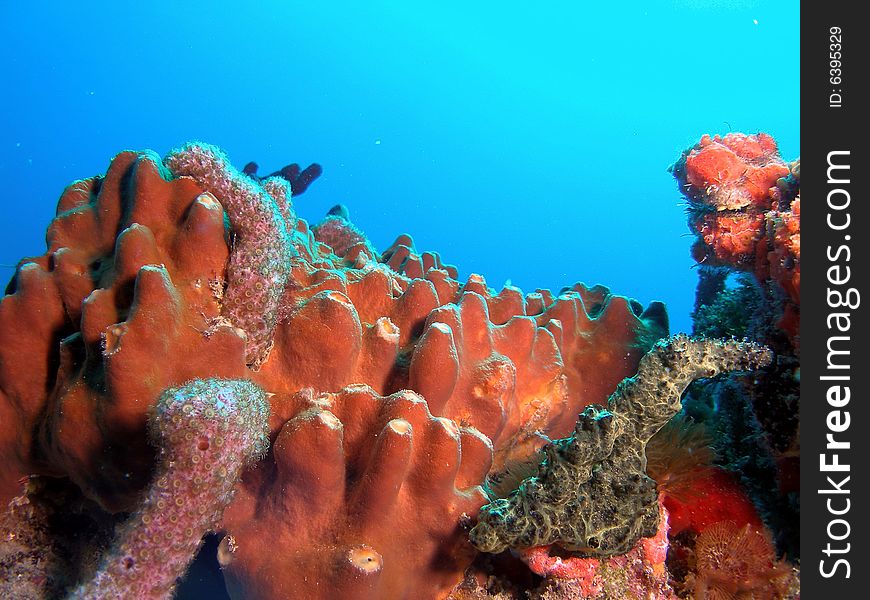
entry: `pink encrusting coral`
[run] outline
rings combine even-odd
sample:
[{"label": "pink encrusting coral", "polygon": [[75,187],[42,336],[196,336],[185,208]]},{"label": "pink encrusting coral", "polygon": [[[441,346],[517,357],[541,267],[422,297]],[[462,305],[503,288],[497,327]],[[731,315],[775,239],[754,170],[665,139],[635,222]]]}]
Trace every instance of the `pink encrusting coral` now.
[{"label": "pink encrusting coral", "polygon": [[268,424],[269,406],[262,390],[248,381],[210,380],[193,381],[179,388],[168,388],[151,411],[149,422],[154,445],[160,449],[154,477],[141,506],[119,529],[116,540],[93,579],[76,590],[72,597],[83,599],[104,598],[157,600],[171,597],[177,581],[185,572],[206,533],[217,528],[225,508],[234,497],[234,488],[244,467],[259,459],[268,447]]},{"label": "pink encrusting coral", "polygon": [[227,268],[226,288],[224,292],[222,316],[246,334],[246,362],[255,368],[266,359],[271,348],[272,335],[278,319],[278,304],[289,274],[289,258],[293,253],[287,227],[292,225],[288,220],[289,184],[269,183],[271,190],[280,190],[274,196],[234,169],[223,152],[216,147],[201,143],[190,143],[170,153],[163,161],[176,177],[186,176],[192,178],[207,191],[220,198],[233,229],[233,252]]},{"label": "pink encrusting coral", "polygon": [[323,220],[312,228],[312,232],[316,240],[329,246],[336,255],[341,256],[355,265],[361,267],[376,259],[378,253],[363,233],[349,221],[349,213],[345,207],[338,205],[332,209]]}]

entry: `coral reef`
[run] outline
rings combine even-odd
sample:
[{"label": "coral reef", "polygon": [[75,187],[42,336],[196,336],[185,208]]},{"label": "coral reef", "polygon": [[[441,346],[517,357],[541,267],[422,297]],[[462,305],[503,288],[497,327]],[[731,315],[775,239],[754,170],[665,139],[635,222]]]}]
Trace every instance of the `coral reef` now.
[{"label": "coral reef", "polygon": [[372,260],[379,255],[377,251],[362,232],[351,223],[348,209],[340,204],[332,208],[325,218],[311,229],[316,240],[329,246],[336,255],[352,261],[359,266],[364,266],[367,262]]},{"label": "coral reef", "polygon": [[[0,493],[5,503],[21,495],[21,477],[29,477],[34,491],[11,505],[4,517],[33,525],[23,534],[65,551],[50,561],[53,590],[71,590],[93,584],[95,564],[74,557],[98,552],[112,571],[116,550],[145,531],[140,525],[152,495],[153,473],[161,471],[168,455],[151,444],[148,424],[163,396],[196,380],[244,380],[264,391],[269,405],[268,429],[272,448],[257,467],[245,471],[219,524],[204,498],[185,497],[209,518],[195,525],[225,533],[219,552],[235,594],[265,598],[284,596],[281,585],[292,585],[299,595],[327,594],[320,582],[335,582],[345,596],[445,594],[475,557],[463,529],[485,499],[478,486],[513,462],[534,458],[547,439],[568,436],[585,406],[604,403],[620,381],[635,374],[641,357],[667,332],[667,316],[659,302],[645,308],[600,286],[573,285],[555,296],[545,289],[526,294],[510,286],[496,293],[475,273],[464,281],[434,253],[417,252],[409,236],[402,236],[381,256],[338,210],[333,234],[315,233],[294,212],[288,182],[278,176],[260,181],[236,171],[218,149],[194,142],[161,159],[150,152],[118,154],[105,175],[73,183],[61,196],[44,255],[22,260],[0,304]],[[57,485],[81,511],[82,528],[68,532],[50,518]],[[324,555],[353,576],[330,580]],[[192,526],[185,561],[192,557],[201,536]],[[129,512],[132,517],[113,540],[112,525]],[[326,492],[325,481],[342,482],[345,492]],[[152,595],[168,594],[170,588],[156,584]],[[12,589],[26,577],[3,580]],[[82,531],[103,532],[88,540]],[[10,546],[3,556],[21,556]]]},{"label": "coral reef", "polygon": [[751,369],[768,364],[772,358],[768,350],[750,343],[695,340],[680,335],[658,344],[641,359],[637,375],[622,382],[609,399],[606,408],[590,406],[581,414],[571,437],[553,442],[545,447],[546,458],[537,475],[524,481],[510,497],[496,500],[482,508],[478,523],[471,531],[472,542],[483,552],[499,552],[509,547],[520,548],[557,544],[567,550],[591,557],[607,557],[628,552],[640,538],[653,536],[658,526],[658,506],[655,482],[646,476],[645,448],[650,438],[680,410],[682,393],[693,379],[713,376],[726,371]]},{"label": "coral reef", "polygon": [[[798,389],[791,371],[780,366],[789,362],[779,355],[776,363],[749,376],[728,377],[718,381],[704,382],[691,386],[684,400],[686,410],[704,421],[710,432],[717,455],[715,468],[705,488],[707,502],[668,505],[672,512],[672,523],[677,531],[685,528],[699,534],[706,526],[719,520],[729,520],[741,525],[762,523],[771,530],[779,553],[793,560],[799,558],[799,456],[796,445],[799,441],[798,430]],[[677,527],[678,520],[682,521],[685,527]],[[776,414],[776,407],[786,412]]]},{"label": "coral reef", "polygon": [[91,577],[96,571],[102,556],[113,541],[114,527],[126,517],[122,514],[108,518],[95,503],[83,498],[78,488],[67,480],[42,477],[31,477],[26,480],[22,494],[11,501],[0,515],[0,597],[22,599],[61,598],[80,581]]},{"label": "coral reef", "polygon": [[[675,597],[669,585],[666,564],[668,545],[668,513],[660,500],[658,506],[658,526],[654,536],[639,539],[628,552],[604,559],[554,556],[550,554],[552,546],[539,546],[522,551],[521,555],[533,572],[543,575],[549,579],[568,583],[574,597],[581,598],[663,599]],[[564,591],[556,597],[564,597]],[[550,590],[551,594],[556,595],[555,590]]]},{"label": "coral reef", "polygon": [[458,280],[458,269],[452,265],[447,265],[442,262],[440,256],[437,252],[428,252],[419,253],[415,248],[413,240],[410,235],[404,234],[398,237],[389,248],[384,251],[381,260],[395,271],[413,278],[421,276],[429,270],[433,268],[446,271],[449,277]]},{"label": "coral reef", "polygon": [[47,229],[47,254],[22,261],[0,304],[0,451],[3,457],[0,484],[4,504],[20,492],[19,478],[33,474],[68,477],[87,495],[112,512],[133,509],[149,479],[155,456],[146,431],[147,413],[165,389],[200,377],[242,378],[245,374],[245,333],[231,327],[210,328],[222,309],[215,297],[216,282],[223,281],[229,254],[222,206],[189,179],[166,180],[170,177],[155,154],[125,152],[116,157],[105,177],[76,182],[67,188],[58,203],[58,215]]},{"label": "coral reef", "polygon": [[[698,597],[744,592],[749,571],[753,594],[794,593],[795,576],[776,559],[758,514],[743,490],[762,491],[725,470],[743,464],[757,480],[765,462],[747,463],[741,454],[787,456],[772,415],[746,401],[747,385],[737,377],[696,387],[685,411],[705,422],[717,452],[713,460],[704,435],[655,435],[680,408],[680,396],[690,379],[768,362],[769,354],[751,343],[673,338],[666,342],[667,314],[659,302],[646,307],[597,285],[527,293],[508,285],[497,293],[476,273],[464,279],[435,252],[420,252],[406,233],[380,254],[340,205],[313,227],[296,215],[292,202],[321,172],[292,165],[265,179],[253,163],[239,173],[219,149],[193,142],[161,159],[150,152],[119,154],[104,176],[76,182],[63,193],[47,235],[47,253],[21,261],[0,305],[0,489],[6,510],[0,514],[0,596],[169,598],[208,531],[220,535],[216,558],[232,598],[396,598],[674,598],[673,585]],[[709,139],[684,155],[681,168],[710,263],[751,271],[756,281],[729,292],[726,272],[710,270],[695,313],[706,335],[745,334],[774,347],[777,363],[759,375],[764,395],[786,380],[799,302],[799,166],[784,175],[773,141],[762,135]],[[708,559],[731,542],[710,542],[728,522],[734,547],[754,548],[752,565]],[[761,502],[764,520],[783,539],[777,504]],[[499,499],[485,493],[518,480],[519,490]],[[754,292],[758,301],[751,319],[735,314]],[[669,426],[686,431],[685,419]]]},{"label": "coral reef", "polygon": [[[753,320],[762,302],[757,284],[749,273],[740,273],[733,287],[727,284],[727,269],[719,267],[710,267],[701,265],[699,269],[699,288],[696,298],[696,308],[692,315],[693,327],[693,334],[708,337],[728,337],[745,338],[754,328]],[[709,289],[700,289],[703,285]]]},{"label": "coral reef", "polygon": [[672,537],[687,531],[696,534],[704,531],[709,525],[728,520],[757,527],[763,524],[755,506],[744,490],[738,478],[714,462],[720,459],[720,453],[713,447],[714,437],[703,423],[689,418],[685,412],[681,412],[658,432],[646,446],[647,472],[656,482],[658,490],[669,516],[670,533]]},{"label": "coral reef", "polygon": [[793,345],[797,345],[800,299],[800,159],[788,165],[781,159],[774,139],[765,133],[753,135],[730,133],[723,137],[704,135],[699,143],[685,151],[671,169],[689,203],[689,224],[698,239],[693,249],[693,255],[700,264],[727,266],[752,272],[760,283],[775,282],[784,293],[782,315],[778,325],[790,336]]},{"label": "coral reef", "polygon": [[647,464],[647,474],[656,482],[659,493],[668,499],[687,499],[695,496],[700,492],[698,481],[704,479],[712,467],[715,454],[710,445],[712,441],[703,424],[695,422],[681,412],[665,424],[648,442],[645,449]]},{"label": "coral reef", "polygon": [[112,597],[161,598],[171,595],[177,579],[183,575],[205,533],[217,527],[224,510],[233,498],[235,486],[244,467],[260,458],[268,448],[268,422],[269,406],[262,391],[248,381],[228,381],[211,379],[192,381],[179,388],[169,388],[163,393],[152,411],[149,422],[153,442],[160,450],[153,481],[140,507],[123,525],[92,581],[73,592],[73,597],[90,598]]},{"label": "coral reef", "polygon": [[[684,403],[689,413],[707,424],[717,450],[720,472],[709,482],[710,496],[732,506],[746,505],[746,500],[738,500],[748,494],[758,510],[739,510],[730,515],[721,510],[719,518],[753,526],[756,512],[773,531],[779,551],[794,559],[799,556],[797,485],[799,460],[800,254],[800,160],[787,164],[780,158],[773,138],[763,133],[753,135],[704,136],[699,143],[686,151],[671,169],[688,200],[689,226],[698,238],[692,252],[700,265],[694,320],[695,335],[741,335],[772,348],[775,360],[750,378],[736,375],[717,381],[692,385]],[[691,518],[693,531],[698,534],[715,516],[700,517],[706,507]],[[687,512],[669,504],[673,518]],[[728,279],[732,273],[741,274],[735,286]]]},{"label": "coral reef", "polygon": [[777,180],[788,175],[788,168],[779,156],[776,144],[772,137],[764,133],[749,135],[738,133],[730,133],[724,136],[703,135],[699,143],[683,154],[684,168],[676,168],[677,172],[685,175],[684,184],[706,203],[718,211],[743,209],[753,205],[767,205],[771,188],[776,185]]},{"label": "coral reef", "polygon": [[449,600],[574,600],[586,599],[609,600],[676,600],[666,563],[668,552],[668,513],[659,501],[659,525],[654,537],[640,539],[628,553],[603,559],[560,555],[553,546],[534,547],[517,552],[524,567],[545,578],[535,577],[534,581],[515,582],[471,570],[465,580],[450,593]]}]

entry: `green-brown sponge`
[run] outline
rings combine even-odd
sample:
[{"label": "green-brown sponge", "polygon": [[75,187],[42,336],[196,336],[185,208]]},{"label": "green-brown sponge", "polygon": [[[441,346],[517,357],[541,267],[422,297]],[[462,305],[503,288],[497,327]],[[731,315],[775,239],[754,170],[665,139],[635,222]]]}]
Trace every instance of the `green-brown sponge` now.
[{"label": "green-brown sponge", "polygon": [[659,342],[642,358],[636,375],[622,381],[608,400],[607,409],[591,404],[579,415],[572,437],[553,441],[544,448],[545,457],[536,475],[526,479],[506,498],[496,500],[481,508],[477,525],[470,532],[471,541],[480,551],[497,553],[509,548],[524,548],[554,544],[585,556],[606,557],[628,552],[640,538],[655,535],[659,516],[655,482],[646,475],[645,447],[650,438],[681,409],[681,394],[694,379],[710,377],[728,371],[752,369],[768,364],[772,357],[769,349],[750,342],[692,339],[682,334]]}]

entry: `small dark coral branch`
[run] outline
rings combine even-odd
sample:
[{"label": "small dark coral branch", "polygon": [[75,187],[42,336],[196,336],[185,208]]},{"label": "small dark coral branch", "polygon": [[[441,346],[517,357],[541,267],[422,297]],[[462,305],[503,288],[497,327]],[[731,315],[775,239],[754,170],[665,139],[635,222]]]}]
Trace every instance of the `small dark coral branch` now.
[{"label": "small dark coral branch", "polygon": [[321,165],[317,163],[313,163],[304,169],[300,169],[299,163],[292,163],[287,165],[265,177],[260,177],[257,173],[259,167],[257,163],[252,161],[246,164],[242,173],[259,182],[270,177],[281,177],[290,183],[292,196],[295,197],[304,193],[313,181],[317,179],[323,172]]}]

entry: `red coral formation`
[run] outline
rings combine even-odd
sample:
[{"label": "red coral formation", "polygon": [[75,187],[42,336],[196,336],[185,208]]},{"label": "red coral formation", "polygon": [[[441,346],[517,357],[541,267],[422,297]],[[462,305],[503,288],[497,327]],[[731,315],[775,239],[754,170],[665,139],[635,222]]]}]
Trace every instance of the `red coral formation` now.
[{"label": "red coral formation", "polygon": [[384,251],[381,261],[397,272],[412,278],[418,278],[431,269],[445,270],[451,279],[458,279],[458,270],[455,266],[442,263],[440,256],[437,252],[426,251],[420,254],[416,251],[412,237],[407,234],[402,234],[395,240],[391,246]]},{"label": "red coral formation", "polygon": [[754,204],[766,208],[772,188],[776,185],[777,180],[788,175],[788,168],[779,156],[776,144],[772,137],[763,133],[751,135],[732,133],[722,137],[705,135],[685,158],[686,182],[698,192],[704,194],[707,202],[718,210],[731,210],[740,209]]},{"label": "red coral formation", "polygon": [[461,578],[474,553],[460,522],[463,514],[473,514],[487,500],[479,484],[490,467],[492,453],[489,441],[474,429],[460,428],[448,419],[432,417],[423,398],[408,389],[383,398],[366,386],[352,386],[331,394],[318,394],[306,389],[297,396],[300,411],[282,426],[275,440],[270,461],[249,473],[224,521],[228,536],[222,546],[221,559],[233,597],[374,598],[442,598]]},{"label": "red coral formation", "polygon": [[[335,252],[292,213],[286,182],[276,177],[259,182],[240,176],[217,149],[197,143],[170,154],[165,165],[153,153],[121,153],[104,176],[74,183],[63,195],[49,230],[47,254],[22,261],[0,305],[0,488],[5,502],[18,494],[20,477],[31,474],[70,478],[84,494],[112,512],[139,507],[157,456],[146,435],[147,415],[164,390],[204,378],[247,379],[266,391],[272,408],[270,428],[274,449],[262,468],[248,474],[226,521],[238,529],[231,568],[241,588],[259,597],[281,595],[250,549],[300,562],[287,574],[304,594],[313,594],[326,576],[304,539],[345,561],[352,549],[358,575],[344,581],[347,597],[364,597],[374,589],[447,589],[470,560],[455,536],[464,510],[475,510],[489,452],[482,440],[488,437],[495,453],[495,468],[531,456],[547,437],[567,436],[582,406],[604,402],[618,381],[635,373],[640,356],[668,329],[661,304],[646,309],[603,288],[574,287],[555,297],[543,290],[526,295],[511,286],[496,294],[475,274],[462,285],[434,253],[417,254],[410,239],[400,238],[383,260],[362,254],[363,240]],[[322,477],[345,482],[351,498],[323,493],[323,506],[304,506],[289,500]],[[403,465],[401,447],[409,439],[440,445],[426,453],[411,447],[405,475],[380,473],[391,460]],[[414,542],[386,549],[384,540],[398,535],[413,501],[416,515],[441,515],[408,523]],[[401,481],[400,501],[380,515],[365,512],[366,502],[386,503]],[[401,390],[412,390],[425,400],[430,417]],[[368,385],[364,399],[347,400],[358,385]],[[452,556],[449,569],[425,557]],[[251,506],[260,507],[271,519],[249,515]],[[405,421],[415,428],[409,438],[400,431]],[[376,578],[364,573],[384,560]],[[454,463],[438,463],[441,456],[454,456]],[[314,422],[311,403],[321,404]],[[377,445],[388,437],[397,447]]]},{"label": "red coral formation", "polygon": [[[734,449],[729,460],[733,471],[740,470],[746,456],[758,467],[741,471],[743,486],[750,491],[767,524],[772,527],[781,550],[797,553],[797,502],[788,495],[797,488],[799,456],[798,420],[800,335],[800,159],[787,165],[780,157],[772,137],[761,133],[753,135],[704,136],[699,143],[685,151],[672,169],[688,202],[689,225],[697,237],[692,254],[702,266],[696,302],[696,326],[707,333],[717,320],[725,327],[736,327],[735,333],[768,345],[777,355],[775,363],[752,378],[736,379],[723,387],[716,384],[701,395],[718,395],[720,432],[728,438],[721,447]],[[730,489],[728,496],[741,497],[740,489],[724,474],[718,474],[710,490],[713,498],[721,497],[723,489]],[[729,272],[740,271],[751,273],[758,285],[744,285],[738,290],[729,290],[725,280]],[[733,516],[718,515],[742,524],[752,511],[746,509]],[[672,505],[674,519],[684,512]],[[776,478],[778,489],[769,485]]]},{"label": "red coral formation", "polygon": [[770,217],[771,234],[773,238],[773,248],[768,255],[771,277],[780,284],[793,301],[784,307],[784,313],[780,320],[779,325],[783,330],[789,333],[792,338],[796,339],[799,330],[800,284],[800,195],[791,202],[788,210],[773,212]]},{"label": "red coral formation", "polygon": [[730,266],[752,272],[759,282],[776,281],[785,292],[787,299],[780,325],[796,342],[798,331],[800,297],[800,230],[799,160],[789,166],[781,159],[773,138],[763,133],[752,135],[733,133],[723,136],[703,136],[700,142],[685,152],[672,169],[690,203],[689,212],[690,226],[699,237],[692,253],[701,264]]},{"label": "red coral formation", "polygon": [[18,494],[18,477],[32,473],[70,477],[85,493],[112,510],[128,509],[148,479],[153,454],[145,435],[146,413],[164,390],[203,375],[234,378],[245,376],[243,333],[225,326],[203,335],[220,312],[212,284],[223,279],[229,254],[221,204],[187,178],[168,181],[156,155],[126,152],[117,156],[106,176],[73,183],[59,199],[58,214],[47,232],[48,250],[44,256],[23,260],[0,307],[0,409],[4,412],[0,449],[4,458],[2,488],[5,500]]}]

